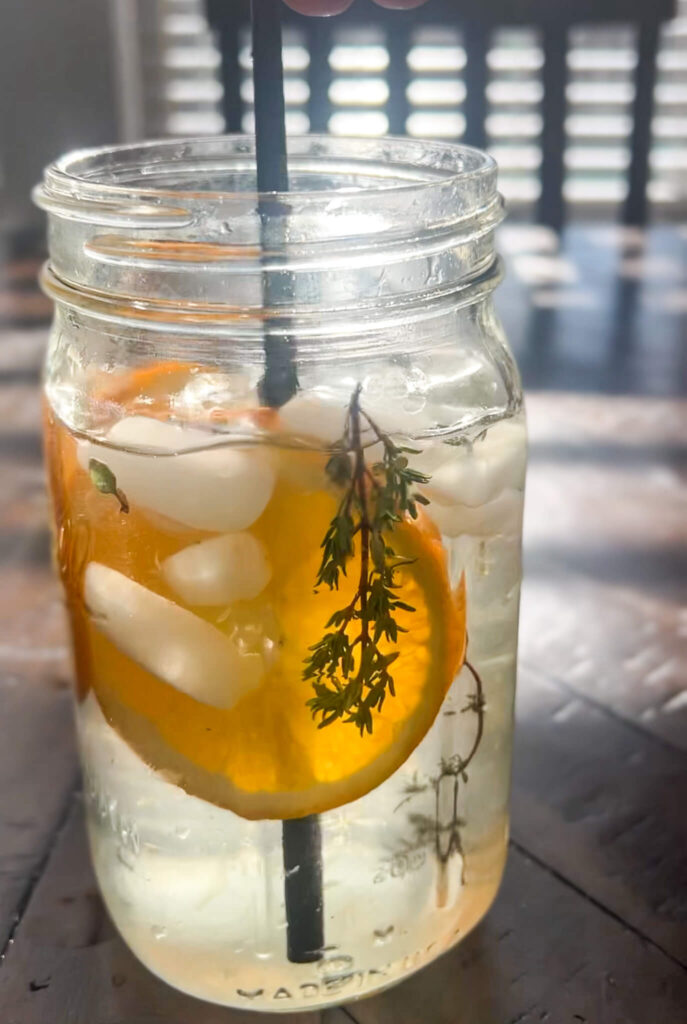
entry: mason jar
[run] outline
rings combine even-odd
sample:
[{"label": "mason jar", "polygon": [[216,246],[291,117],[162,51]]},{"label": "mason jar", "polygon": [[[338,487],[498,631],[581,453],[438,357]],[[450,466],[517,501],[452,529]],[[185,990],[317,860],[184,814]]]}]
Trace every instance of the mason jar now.
[{"label": "mason jar", "polygon": [[409,140],[290,139],[288,194],[256,195],[254,140],[235,136],[74,152],[48,167],[35,199],[48,212],[50,257],[42,281],[56,308],[45,371],[45,442],[54,509],[54,545],[73,637],[77,718],[91,856],[104,901],[125,942],[149,969],[181,990],[228,1006],[284,1011],[343,1003],[401,980],[463,939],[488,910],[499,885],[506,857],[526,441],[520,380],[491,299],[501,273],[493,236],[503,212],[492,159],[468,147]]}]

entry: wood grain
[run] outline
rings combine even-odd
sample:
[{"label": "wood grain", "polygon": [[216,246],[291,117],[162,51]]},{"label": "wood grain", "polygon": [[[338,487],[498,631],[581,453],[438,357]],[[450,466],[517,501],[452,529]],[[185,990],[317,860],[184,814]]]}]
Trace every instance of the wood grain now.
[{"label": "wood grain", "polygon": [[66,688],[56,689],[42,679],[31,679],[22,674],[3,671],[0,677],[0,698],[2,737],[0,745],[0,917],[0,952],[4,949],[38,871],[49,849],[52,837],[64,811],[66,802],[77,781],[78,773],[72,730],[71,695]]},{"label": "wood grain", "polygon": [[38,679],[43,685],[52,686],[56,682],[62,685],[71,675],[69,650],[66,641],[65,616],[61,593],[56,582],[46,570],[44,564],[49,554],[49,536],[47,532],[26,537],[19,532],[0,534],[0,553],[3,540],[10,543],[10,556],[0,562],[4,585],[0,595],[0,673],[20,672],[25,676]]},{"label": "wood grain", "polygon": [[[643,1024],[655,1020],[677,1022],[687,994],[687,972],[517,849],[512,851],[503,889],[487,920],[461,945],[404,984],[381,995],[320,1016],[325,1024],[345,1024],[350,1017],[361,1024],[415,1024],[422,1019],[437,1024],[504,1024],[569,1021],[609,1024]],[[58,1019],[63,1024],[251,1024],[274,1017],[221,1009],[178,994],[144,970],[113,932],[100,901],[88,862],[79,803],[75,804],[44,874],[36,889],[0,975],[0,1018],[4,1024],[41,1024]],[[319,1015],[297,1014],[284,1018],[292,1024],[312,1024]]]},{"label": "wood grain", "polygon": [[[565,572],[550,562],[531,574],[524,586],[521,625],[521,664],[563,684],[567,690],[612,709],[617,715],[683,751],[687,751],[687,698],[685,694],[685,667],[687,656],[687,611],[682,602],[647,585],[629,587],[618,582],[591,582],[580,574]],[[653,562],[656,575],[671,572],[668,556],[661,569]],[[682,574],[682,559],[672,559],[677,577]],[[626,556],[634,562],[637,556],[630,553]],[[682,586],[674,577],[673,588]]]},{"label": "wood grain", "polygon": [[540,394],[529,398],[528,408],[532,448],[525,519],[525,575],[521,622],[521,661],[681,749],[687,749],[687,696],[684,683],[684,666],[687,661],[687,409],[686,401]]},{"label": "wood grain", "polygon": [[607,713],[605,709],[556,686],[544,676],[521,670],[519,680],[512,816],[512,834],[517,843],[687,967],[687,893],[685,863],[687,844],[687,818],[684,813],[684,781],[687,774],[687,756]]},{"label": "wood grain", "polygon": [[[5,948],[51,847],[56,830],[79,777],[73,734],[69,661],[61,594],[49,564],[48,507],[40,455],[39,430],[38,368],[43,355],[46,331],[0,331],[0,477],[3,482],[0,505],[0,731],[0,951]],[[6,276],[12,284],[28,282],[37,265],[33,260],[16,264]],[[32,382],[15,380],[18,371],[26,371]],[[30,290],[17,295],[30,297]]]}]

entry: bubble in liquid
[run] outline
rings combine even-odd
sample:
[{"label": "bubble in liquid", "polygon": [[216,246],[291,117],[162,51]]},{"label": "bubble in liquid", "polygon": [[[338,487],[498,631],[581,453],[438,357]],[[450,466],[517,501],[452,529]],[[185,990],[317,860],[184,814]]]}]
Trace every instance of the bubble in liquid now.
[{"label": "bubble in liquid", "polygon": [[373,933],[375,945],[383,945],[391,940],[394,930],[394,926],[392,925],[385,928],[375,929]]},{"label": "bubble in liquid", "polygon": [[187,839],[190,834],[190,826],[178,825],[175,829],[175,833],[178,838],[183,840]]},{"label": "bubble in liquid", "polygon": [[264,961],[270,960],[273,956],[272,952],[266,951],[261,952],[256,952],[255,955],[257,959]]},{"label": "bubble in liquid", "polygon": [[151,927],[151,931],[155,940],[160,941],[164,940],[167,936],[167,929],[164,927],[155,925]]}]

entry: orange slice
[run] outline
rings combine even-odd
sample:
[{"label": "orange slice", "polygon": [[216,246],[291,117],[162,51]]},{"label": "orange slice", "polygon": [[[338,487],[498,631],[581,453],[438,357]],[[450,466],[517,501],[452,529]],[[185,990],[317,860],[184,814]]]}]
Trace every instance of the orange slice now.
[{"label": "orange slice", "polygon": [[[74,440],[59,426],[62,436],[55,449],[62,462],[62,535],[68,537],[75,524],[89,523],[89,538],[79,540],[79,557],[64,565],[82,694],[92,686],[108,721],[146,762],[189,793],[251,819],[288,819],[322,812],[356,799],[378,786],[403,764],[428,731],[465,656],[465,581],[451,589],[446,556],[438,531],[426,514],[397,525],[391,537],[397,554],[413,562],[398,569],[399,597],[416,610],[396,612],[397,623],[405,629],[395,646],[381,641],[382,650],[400,652],[392,670],[396,691],[373,716],[373,733],[360,736],[354,725],[339,720],[320,730],[306,705],[314,690],[302,676],[307,649],[323,635],[332,612],[347,605],[355,593],[358,563],[354,557],[338,591],[313,590],[321,555],[320,543],[337,508],[338,495],[325,485],[325,454],[271,449],[277,483],[266,509],[249,530],[266,554],[271,571],[258,595],[223,608],[185,605],[185,614],[199,617],[250,653],[261,653],[264,665],[258,686],[243,688],[227,675],[227,690],[240,696],[234,701],[208,703],[152,673],[160,658],[137,656],[137,644],[116,644],[113,633],[88,612],[83,597],[87,566],[98,562],[167,600],[156,604],[181,603],[160,569],[165,560],[212,533],[171,530],[132,505],[129,515],[121,514],[117,500],[98,493],[73,454]],[[155,644],[165,632],[156,630]]]}]

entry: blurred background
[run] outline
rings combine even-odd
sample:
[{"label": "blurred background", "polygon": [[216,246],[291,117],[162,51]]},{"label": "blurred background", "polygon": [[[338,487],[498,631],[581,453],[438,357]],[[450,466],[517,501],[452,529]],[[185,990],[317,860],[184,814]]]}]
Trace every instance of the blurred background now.
[{"label": "blurred background", "polygon": [[[390,133],[463,141],[488,148],[500,164],[502,189],[513,217],[561,225],[563,218],[674,220],[687,212],[687,0],[599,0],[572,4],[564,0],[483,0],[478,4],[438,0],[413,13],[386,12],[360,0],[343,17],[315,21],[285,12],[285,58],[289,131],[380,135]],[[251,61],[245,0],[24,0],[4,5],[0,18],[0,65],[7,101],[0,108],[0,174],[3,190],[1,221],[4,230],[19,232],[40,222],[29,203],[28,190],[47,161],[69,148],[150,137],[209,134],[252,129]]]},{"label": "blurred background", "polygon": [[[288,130],[377,135],[390,133],[459,141],[487,148],[497,160],[509,214],[500,249],[509,257],[507,281],[499,291],[499,305],[527,386],[608,392],[683,393],[687,371],[683,341],[687,319],[685,268],[687,205],[687,0],[437,0],[409,12],[383,10],[368,0],[357,0],[344,15],[327,19],[302,17],[283,6]],[[0,251],[8,259],[42,254],[43,217],[31,204],[30,191],[48,161],[71,148],[150,138],[253,130],[249,0],[21,0],[0,10],[0,73],[5,101],[0,106]],[[2,299],[11,321],[46,322],[49,303],[15,289]],[[22,289],[36,276],[28,267]]]}]

